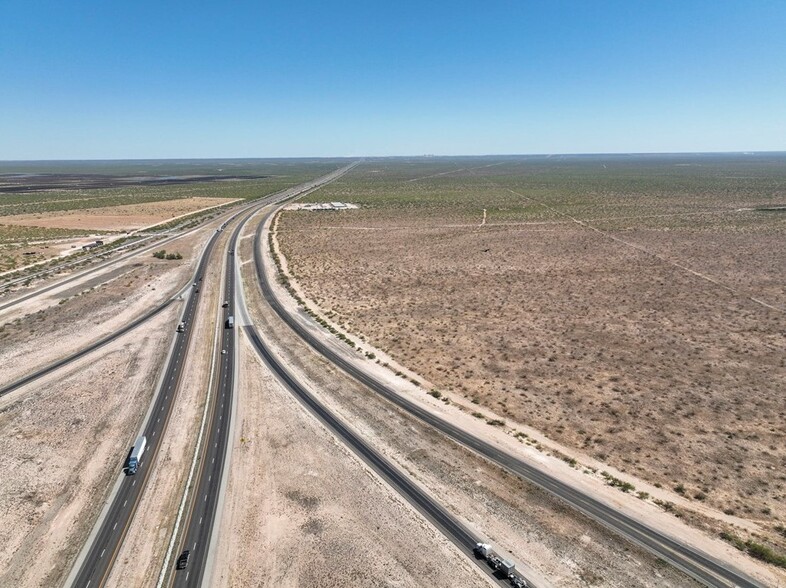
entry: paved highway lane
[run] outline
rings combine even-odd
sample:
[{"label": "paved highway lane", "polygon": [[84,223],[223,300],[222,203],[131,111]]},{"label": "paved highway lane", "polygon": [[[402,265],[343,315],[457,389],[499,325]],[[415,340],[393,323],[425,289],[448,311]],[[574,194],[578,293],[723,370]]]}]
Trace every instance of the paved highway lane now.
[{"label": "paved highway lane", "polygon": [[[93,540],[71,585],[75,588],[91,588],[104,585],[112,565],[135,512],[142,492],[150,473],[149,464],[153,462],[157,453],[160,440],[169,419],[172,404],[177,392],[192,332],[192,328],[200,297],[193,286],[187,300],[185,310],[181,320],[185,323],[185,331],[177,334],[148,420],[142,434],[147,437],[147,448],[136,475],[126,476],[121,479],[118,490]],[[214,233],[203,253],[195,276],[197,285],[204,273],[219,233]],[[118,454],[126,455],[121,449]]]},{"label": "paved highway lane", "polygon": [[[150,469],[158,449],[160,439],[166,427],[184,362],[199,296],[193,291],[188,299],[183,319],[186,324],[185,332],[177,335],[162,380],[143,433],[147,438],[147,450],[136,475],[120,478],[117,484],[117,492],[108,506],[79,557],[66,584],[78,588],[90,588],[104,585],[132,519],[148,477]],[[242,207],[224,222],[224,226],[239,215],[307,192],[324,183],[333,179],[356,164],[352,164],[326,176],[268,196]],[[211,237],[203,253],[196,275],[196,282],[204,274],[211,252],[220,233],[216,232]],[[216,461],[223,464],[224,453],[215,452]],[[76,358],[72,357],[58,363],[57,367]],[[95,345],[107,344],[107,339]],[[41,377],[41,372],[30,376]],[[56,368],[52,366],[46,373]]]},{"label": "paved highway lane", "polygon": [[539,470],[534,466],[459,428],[399,394],[391,387],[362,370],[311,333],[284,308],[273,292],[266,276],[261,247],[265,246],[261,237],[263,226],[272,211],[261,217],[255,236],[254,253],[258,282],[265,300],[288,325],[308,344],[332,363],[369,388],[414,416],[458,442],[520,477],[540,487],[604,526],[688,574],[705,585],[715,588],[765,588],[762,584],[739,570],[671,537],[660,532],[602,502]]},{"label": "paved highway lane", "polygon": [[190,552],[186,568],[175,572],[172,584],[179,588],[201,586],[208,558],[208,552],[218,504],[227,448],[230,441],[229,436],[235,380],[236,328],[228,328],[228,320],[235,315],[235,251],[239,232],[243,225],[243,220],[234,231],[229,246],[227,256],[223,299],[229,306],[223,307],[220,343],[221,348],[216,356],[218,360],[217,389],[212,401],[210,424],[195,491],[191,499],[191,509],[185,525],[185,532],[178,555],[186,550]]},{"label": "paved highway lane", "polygon": [[[204,580],[205,570],[210,556],[209,549],[220,500],[221,483],[224,472],[226,455],[231,441],[229,437],[235,381],[235,375],[237,328],[227,328],[228,317],[236,318],[236,253],[239,235],[246,222],[256,211],[256,209],[241,221],[233,232],[228,248],[223,299],[229,304],[222,311],[223,327],[217,379],[217,392],[214,396],[207,439],[201,461],[195,493],[191,498],[190,510],[185,526],[184,534],[172,565],[176,566],[178,557],[187,550],[189,554],[187,566],[183,570],[174,570],[174,576],[170,576],[172,585],[178,588],[200,587]],[[357,164],[353,164],[313,181],[284,191],[275,197],[274,203],[293,198],[335,179]]]}]

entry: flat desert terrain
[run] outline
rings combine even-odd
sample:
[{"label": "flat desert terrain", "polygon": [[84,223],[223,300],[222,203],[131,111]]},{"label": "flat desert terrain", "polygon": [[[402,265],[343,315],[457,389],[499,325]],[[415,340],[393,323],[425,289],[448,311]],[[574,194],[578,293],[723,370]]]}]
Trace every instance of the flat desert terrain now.
[{"label": "flat desert terrain", "polygon": [[128,231],[154,225],[168,220],[232,202],[234,199],[220,198],[192,197],[166,201],[139,203],[105,207],[44,212],[0,217],[0,224],[13,226],[17,225],[49,228],[90,230],[97,231]]},{"label": "flat desert terrain", "polygon": [[781,530],[786,519],[786,330],[786,211],[786,158],[773,155],[756,158],[725,156],[621,157],[397,160],[368,161],[347,176],[307,197],[312,202],[342,201],[360,205],[357,210],[323,212],[287,211],[280,216],[278,238],[294,278],[329,317],[443,390],[453,392],[504,417],[507,425],[526,424],[567,446],[697,503],[759,523],[767,533],[760,539],[782,551],[786,540]]}]

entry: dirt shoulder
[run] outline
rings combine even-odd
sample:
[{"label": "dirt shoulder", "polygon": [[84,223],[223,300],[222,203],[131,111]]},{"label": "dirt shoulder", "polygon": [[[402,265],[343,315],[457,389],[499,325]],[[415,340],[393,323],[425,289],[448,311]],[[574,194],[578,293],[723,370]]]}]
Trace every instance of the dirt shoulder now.
[{"label": "dirt shoulder", "polygon": [[121,471],[125,457],[147,409],[163,356],[171,338],[171,331],[167,327],[174,319],[176,308],[171,308],[152,320],[144,331],[131,333],[45,379],[0,399],[0,433],[3,450],[0,454],[0,522],[0,586],[57,586],[64,580],[103,505],[104,498]]},{"label": "dirt shoulder", "polygon": [[[625,557],[619,558],[620,543],[617,538],[554,500],[438,434],[426,426],[382,400],[322,360],[289,331],[263,304],[255,283],[253,264],[243,264],[244,282],[252,285],[246,294],[256,326],[274,341],[274,346],[288,367],[336,413],[379,451],[411,475],[445,506],[474,530],[511,554],[516,564],[541,586],[585,586],[588,578],[598,585],[615,586],[688,586],[692,583],[685,577],[629,545],[625,545]],[[242,259],[250,259],[250,239],[245,239],[240,247]]]},{"label": "dirt shoulder", "polygon": [[[428,376],[433,372],[408,369],[382,351],[372,346],[350,325],[344,324],[344,331],[362,348],[362,352],[353,351],[333,337],[335,347],[364,364],[365,368],[419,402],[430,404],[430,409],[481,437],[495,440],[527,461],[611,504],[623,508],[631,515],[657,527],[674,536],[683,538],[722,559],[733,562],[740,568],[772,581],[771,573],[778,573],[748,559],[727,544],[689,528],[656,505],[658,501],[669,506],[668,511],[684,516],[688,509],[696,514],[690,518],[692,523],[710,530],[736,527],[747,532],[759,534],[764,529],[743,519],[713,509],[702,503],[697,504],[674,492],[654,485],[623,471],[605,464],[592,455],[548,438],[535,428],[510,419],[510,413],[503,402],[481,408],[482,404],[475,395],[468,400],[464,395],[448,392],[444,387],[439,395],[448,405],[425,393],[436,389],[438,384]],[[639,494],[626,494],[609,483],[623,481],[632,482]],[[313,310],[319,308],[299,286],[298,281],[290,279],[289,283]],[[290,309],[307,319],[305,314],[297,310],[292,300],[282,287],[277,286],[281,298],[289,301]],[[343,316],[322,310],[321,318],[333,319],[335,329],[342,330],[336,322]],[[376,361],[369,361],[364,353],[371,353]],[[390,369],[380,369],[380,364],[390,365]],[[286,267],[287,259],[282,257],[282,264]],[[317,325],[313,324],[312,330],[319,332]],[[418,386],[411,384],[410,379],[418,382]],[[436,374],[441,371],[438,360]]]},{"label": "dirt shoulder", "polygon": [[489,582],[441,536],[337,441],[274,378],[258,358],[245,337],[241,335],[240,356],[241,364],[235,446],[212,586],[224,586],[390,586],[490,586]]},{"label": "dirt shoulder", "polygon": [[207,227],[172,243],[171,249],[183,254],[182,260],[158,260],[147,254],[131,258],[7,309],[0,314],[0,380],[9,382],[82,348],[113,332],[173,296],[186,285],[194,271],[205,242],[215,229]]},{"label": "dirt shoulder", "polygon": [[153,469],[136,513],[109,577],[109,585],[136,586],[153,586],[157,581],[169,542],[193,455],[209,383],[216,325],[223,271],[222,263],[228,231],[216,244],[207,272],[201,284],[199,306],[182,379],[167,427],[154,463],[149,464]]}]

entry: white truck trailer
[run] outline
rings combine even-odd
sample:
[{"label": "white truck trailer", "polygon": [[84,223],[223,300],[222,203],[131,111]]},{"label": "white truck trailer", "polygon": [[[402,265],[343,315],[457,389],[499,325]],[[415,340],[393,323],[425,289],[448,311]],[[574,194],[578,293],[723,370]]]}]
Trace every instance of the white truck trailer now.
[{"label": "white truck trailer", "polygon": [[141,436],[136,439],[128,461],[127,471],[128,475],[134,475],[137,471],[146,447],[146,436]]}]

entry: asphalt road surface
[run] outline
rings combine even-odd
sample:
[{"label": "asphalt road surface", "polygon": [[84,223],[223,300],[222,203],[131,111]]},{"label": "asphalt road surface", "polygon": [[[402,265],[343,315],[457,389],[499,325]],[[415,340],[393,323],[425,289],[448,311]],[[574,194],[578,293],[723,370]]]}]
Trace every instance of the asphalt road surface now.
[{"label": "asphalt road surface", "polygon": [[[194,292],[189,297],[183,319],[186,325],[184,333],[178,335],[165,369],[165,375],[151,411],[151,417],[143,433],[147,438],[147,448],[136,475],[122,478],[118,491],[99,526],[72,583],[75,588],[90,588],[104,585],[135,512],[150,471],[148,464],[154,462],[161,436],[165,430],[183,367],[199,295]],[[184,545],[196,546],[196,551],[202,546],[206,554],[215,512],[220,475],[214,478],[209,469],[203,466],[198,488],[202,491],[204,483],[208,485],[206,491],[198,494],[207,505],[193,531],[189,523]],[[338,177],[353,167],[355,163],[320,178],[263,198],[244,207],[225,222],[223,226],[242,213],[303,194]],[[214,433],[225,440],[221,443],[211,437],[212,451],[202,462],[217,466],[220,473],[225,458],[226,438],[229,427],[228,413],[218,411],[213,411],[216,419],[227,422],[213,427]],[[190,570],[199,569],[193,584],[187,571],[182,580],[190,585],[198,585],[204,572],[205,556],[195,556],[189,563]],[[198,284],[205,271],[211,253],[219,233],[213,234],[203,254],[196,275]],[[233,343],[222,356],[229,365],[230,352],[234,354]],[[233,382],[227,379],[222,390],[231,390]],[[109,341],[101,341],[83,352],[85,353]],[[198,520],[193,506],[191,521]],[[230,281],[234,279],[234,271],[228,273]],[[73,357],[60,362],[58,366],[69,361],[73,361]],[[232,402],[227,402],[224,407],[229,410]],[[38,373],[31,376],[39,377],[44,374]],[[205,515],[210,521],[205,525]],[[234,242],[229,250],[234,251]]]},{"label": "asphalt road surface", "polygon": [[229,328],[227,320],[235,315],[235,251],[239,233],[243,225],[242,220],[233,232],[227,254],[223,301],[228,302],[228,307],[222,307],[222,333],[220,339],[221,348],[218,355],[218,384],[212,402],[210,423],[206,438],[205,450],[202,455],[196,490],[192,496],[189,515],[185,525],[185,531],[180,551],[189,550],[188,564],[184,569],[176,571],[172,585],[179,588],[201,586],[208,557],[208,551],[219,497],[219,493],[228,445],[234,388],[236,328]]},{"label": "asphalt road surface", "polygon": [[88,552],[85,557],[72,585],[76,588],[92,588],[104,585],[137,507],[151,469],[148,465],[154,461],[162,435],[165,430],[182,373],[200,296],[197,291],[219,233],[215,232],[212,236],[202,255],[196,274],[196,284],[186,302],[186,307],[182,320],[185,324],[185,332],[177,333],[173,348],[165,369],[165,374],[155,398],[153,408],[143,434],[147,439],[147,447],[136,474],[124,477]]},{"label": "asphalt road surface", "polygon": [[705,585],[715,588],[765,588],[758,581],[728,565],[648,526],[600,501],[541,471],[527,463],[450,423],[397,393],[394,389],[362,370],[308,331],[296,318],[286,311],[271,289],[264,268],[261,234],[265,220],[275,211],[270,211],[261,218],[255,235],[254,252],[258,281],[265,300],[288,325],[308,344],[332,363],[369,388],[427,424],[507,470],[540,487],[582,513],[686,573]]},{"label": "asphalt road surface", "polygon": [[404,474],[341,422],[331,411],[311,394],[278,360],[263,341],[255,327],[251,325],[242,328],[262,360],[299,401],[308,410],[372,469],[411,504],[463,553],[475,562],[489,577],[502,586],[511,586],[508,582],[497,575],[484,559],[477,558],[474,553],[475,546],[482,540],[465,527],[452,515],[422,489],[411,481],[408,475]]},{"label": "asphalt road surface", "polygon": [[[235,346],[235,328],[227,328],[227,320],[231,315],[236,320],[235,274],[237,242],[241,230],[252,213],[238,224],[233,233],[229,244],[225,272],[224,299],[229,305],[223,309],[222,318],[224,322],[219,359],[218,382],[211,410],[210,426],[204,451],[201,458],[196,490],[191,500],[189,516],[185,524],[185,532],[173,564],[177,566],[177,559],[188,549],[189,555],[187,566],[183,569],[175,571],[171,584],[177,588],[196,587],[202,586],[209,553],[210,542],[217,513],[221,482],[228,448],[234,381],[236,351]],[[349,170],[354,164],[310,182],[285,191],[275,197],[275,203],[295,197],[333,180]]]}]

